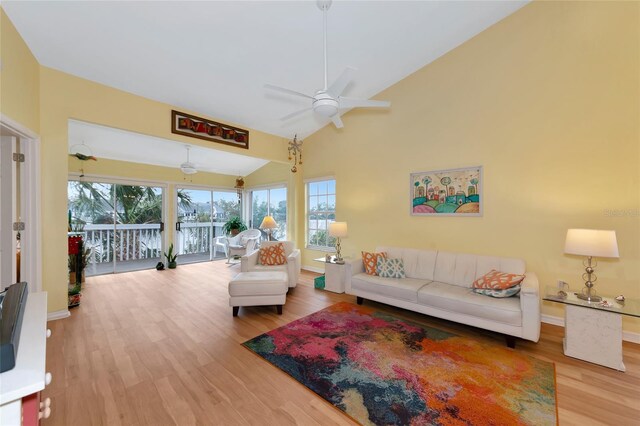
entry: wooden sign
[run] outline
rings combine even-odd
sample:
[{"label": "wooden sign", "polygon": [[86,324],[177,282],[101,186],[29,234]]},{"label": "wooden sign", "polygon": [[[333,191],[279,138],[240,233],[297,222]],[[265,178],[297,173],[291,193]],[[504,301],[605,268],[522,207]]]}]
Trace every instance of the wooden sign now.
[{"label": "wooden sign", "polygon": [[172,110],[172,133],[201,139],[246,149],[249,149],[249,131],[188,114]]}]

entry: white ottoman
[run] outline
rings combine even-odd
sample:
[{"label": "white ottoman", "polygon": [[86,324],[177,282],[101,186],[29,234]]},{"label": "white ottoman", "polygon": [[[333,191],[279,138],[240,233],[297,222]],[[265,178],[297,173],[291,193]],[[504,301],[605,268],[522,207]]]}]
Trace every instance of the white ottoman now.
[{"label": "white ottoman", "polygon": [[242,272],[237,275],[229,282],[228,289],[230,297],[229,304],[233,309],[233,316],[237,316],[240,306],[253,306],[276,305],[278,314],[282,314],[282,307],[286,301],[286,294],[288,290],[288,277],[286,272],[282,271],[257,271],[255,272]]}]

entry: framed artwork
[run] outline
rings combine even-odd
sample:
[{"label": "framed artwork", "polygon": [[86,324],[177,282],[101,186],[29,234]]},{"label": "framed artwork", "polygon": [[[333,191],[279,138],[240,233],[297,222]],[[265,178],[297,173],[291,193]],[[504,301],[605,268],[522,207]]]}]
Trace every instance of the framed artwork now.
[{"label": "framed artwork", "polygon": [[220,123],[188,114],[172,110],[172,125],[171,129],[172,133],[201,139],[209,141],[246,149],[249,149],[249,131],[232,126]]},{"label": "framed artwork", "polygon": [[411,214],[419,216],[482,216],[482,166],[411,173],[410,182]]}]

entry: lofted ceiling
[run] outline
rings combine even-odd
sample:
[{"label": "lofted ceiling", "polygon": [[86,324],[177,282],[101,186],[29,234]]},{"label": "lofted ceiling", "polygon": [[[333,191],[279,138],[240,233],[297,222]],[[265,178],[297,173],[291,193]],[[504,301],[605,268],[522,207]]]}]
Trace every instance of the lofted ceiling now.
[{"label": "lofted ceiling", "polygon": [[[74,154],[78,152],[101,158],[177,168],[187,160],[186,144],[164,139],[69,119],[68,134],[69,153]],[[190,160],[198,171],[240,176],[247,176],[270,161],[200,146],[190,145]]]},{"label": "lofted ceiling", "polygon": [[[304,138],[327,124],[328,119],[316,117],[310,113],[283,123],[280,118],[294,111],[310,106],[308,100],[266,91],[263,86],[267,82],[311,95],[323,85],[322,14],[313,1],[110,2],[36,1],[3,1],[2,6],[39,62],[43,65],[129,92],[242,126],[289,138],[296,133]],[[370,98],[434,60],[525,5],[528,1],[335,1],[328,12],[328,54],[329,83],[348,66],[356,68],[354,81],[345,91],[344,96]]]}]

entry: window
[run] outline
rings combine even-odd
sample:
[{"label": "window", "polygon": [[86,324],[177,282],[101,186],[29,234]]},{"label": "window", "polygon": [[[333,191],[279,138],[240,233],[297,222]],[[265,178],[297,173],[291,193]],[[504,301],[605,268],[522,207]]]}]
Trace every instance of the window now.
[{"label": "window", "polygon": [[335,238],[328,236],[328,224],[335,221],[336,182],[333,178],[329,180],[309,181],[306,186],[307,198],[307,247],[323,250],[332,250],[335,244]]},{"label": "window", "polygon": [[[286,231],[287,227],[287,188],[283,186],[278,187],[264,188],[251,190],[250,195],[250,201],[251,211],[250,215],[252,228],[259,228],[265,216],[269,215],[273,217],[279,228],[273,230],[271,235],[274,239],[282,241],[287,239]],[[266,234],[262,234],[264,235],[266,239]]]}]

